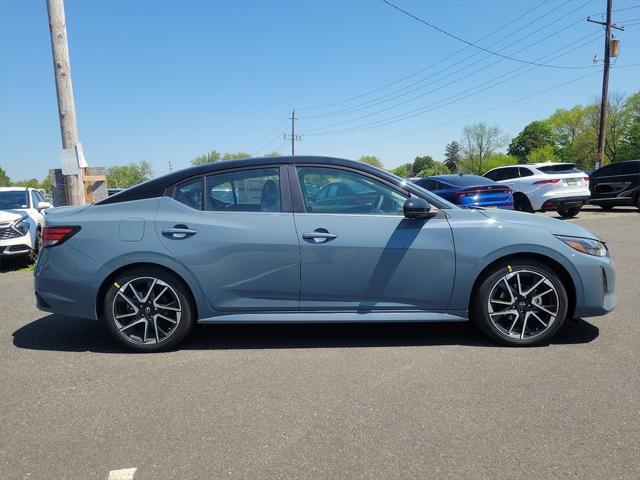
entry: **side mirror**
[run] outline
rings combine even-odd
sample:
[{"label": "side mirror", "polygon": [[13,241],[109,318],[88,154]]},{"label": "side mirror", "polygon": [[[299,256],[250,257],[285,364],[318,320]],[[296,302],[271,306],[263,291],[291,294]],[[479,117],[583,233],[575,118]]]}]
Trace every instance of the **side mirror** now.
[{"label": "side mirror", "polygon": [[428,216],[431,209],[429,202],[422,198],[416,197],[409,197],[405,202],[403,207],[403,211],[405,218],[412,219],[418,219],[425,218]]},{"label": "side mirror", "polygon": [[37,206],[37,210],[40,211],[47,209],[52,207],[51,203],[44,201],[40,201],[42,202],[38,202]]}]

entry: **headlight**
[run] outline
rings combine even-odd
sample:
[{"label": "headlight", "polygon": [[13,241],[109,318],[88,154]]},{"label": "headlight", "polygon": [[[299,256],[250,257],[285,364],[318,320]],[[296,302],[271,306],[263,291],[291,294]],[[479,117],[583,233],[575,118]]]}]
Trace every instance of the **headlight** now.
[{"label": "headlight", "polygon": [[591,239],[578,237],[560,236],[556,237],[575,250],[579,251],[579,252],[595,256],[603,257],[608,255],[607,249],[604,243],[595,239]]},{"label": "headlight", "polygon": [[11,225],[11,228],[15,231],[22,235],[26,235],[28,232],[30,228],[30,224],[26,221],[21,219],[22,220],[18,220]]}]

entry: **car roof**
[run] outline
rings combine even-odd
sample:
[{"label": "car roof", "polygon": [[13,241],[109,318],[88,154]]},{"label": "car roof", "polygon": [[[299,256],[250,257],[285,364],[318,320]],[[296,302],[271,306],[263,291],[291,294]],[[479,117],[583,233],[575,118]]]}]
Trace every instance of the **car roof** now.
[{"label": "car roof", "polygon": [[313,156],[281,156],[279,157],[262,157],[237,160],[226,160],[190,167],[172,172],[127,189],[96,203],[98,205],[102,205],[162,196],[168,187],[191,178],[229,169],[265,166],[276,164],[291,164],[332,165],[357,168],[377,175],[396,178],[387,172],[362,162],[331,157]]},{"label": "car roof", "polygon": [[0,187],[0,191],[24,191],[33,190],[33,188],[31,187]]},{"label": "car roof", "polygon": [[575,163],[569,162],[541,162],[543,163],[524,164],[519,166],[529,166],[537,168],[538,167],[544,166],[565,165],[574,165],[575,167]]}]

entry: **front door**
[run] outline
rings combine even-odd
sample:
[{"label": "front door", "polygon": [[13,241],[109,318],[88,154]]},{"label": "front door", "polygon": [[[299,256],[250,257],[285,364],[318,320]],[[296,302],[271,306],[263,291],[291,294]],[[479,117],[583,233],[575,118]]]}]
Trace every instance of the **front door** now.
[{"label": "front door", "polygon": [[299,246],[291,213],[282,208],[286,196],[281,195],[281,183],[280,167],[274,166],[222,172],[192,179],[176,186],[171,197],[162,197],[156,219],[156,230],[161,241],[172,255],[194,274],[212,306],[219,311],[294,310],[299,307]]},{"label": "front door", "polygon": [[438,211],[431,218],[418,220],[403,218],[403,206],[408,194],[363,173],[341,168],[300,165],[296,167],[297,181],[292,184],[301,190],[305,213],[294,213],[295,224],[301,247],[301,310],[435,310],[445,308],[449,302],[455,274],[455,256],[451,229],[443,213]]}]

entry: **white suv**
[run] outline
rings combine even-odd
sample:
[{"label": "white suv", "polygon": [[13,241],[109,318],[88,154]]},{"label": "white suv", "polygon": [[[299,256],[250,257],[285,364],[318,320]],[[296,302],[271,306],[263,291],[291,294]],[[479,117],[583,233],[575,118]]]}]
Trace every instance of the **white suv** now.
[{"label": "white suv", "polygon": [[499,183],[506,185],[512,189],[514,201],[514,210],[529,212],[555,210],[563,217],[567,218],[577,215],[583,205],[588,202],[590,194],[589,187],[589,177],[571,163],[549,163],[543,163],[507,166],[495,168],[487,172],[484,176]]},{"label": "white suv", "polygon": [[40,191],[33,188],[17,187],[0,187],[0,258],[6,256],[13,256],[34,255],[39,249],[41,233],[44,226],[44,210],[52,206],[44,197]]}]

